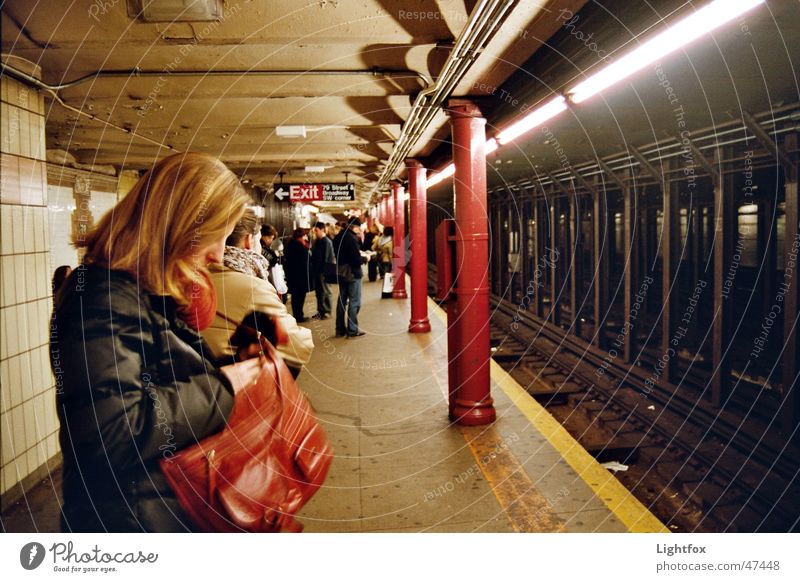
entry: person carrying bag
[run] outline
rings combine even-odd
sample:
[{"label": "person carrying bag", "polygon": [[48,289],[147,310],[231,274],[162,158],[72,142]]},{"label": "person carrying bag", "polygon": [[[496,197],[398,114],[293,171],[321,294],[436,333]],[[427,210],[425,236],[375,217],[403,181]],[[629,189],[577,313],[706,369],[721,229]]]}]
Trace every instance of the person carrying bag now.
[{"label": "person carrying bag", "polygon": [[160,467],[182,507],[201,532],[300,532],[304,527],[294,517],[322,485],[327,475],[333,456],[333,449],[323,429],[313,414],[310,404],[294,382],[291,374],[273,346],[286,340],[285,334],[269,315],[254,312],[246,316],[230,341],[242,353],[256,348],[261,350],[261,373],[253,384],[236,395],[233,410],[223,431],[160,461]]}]

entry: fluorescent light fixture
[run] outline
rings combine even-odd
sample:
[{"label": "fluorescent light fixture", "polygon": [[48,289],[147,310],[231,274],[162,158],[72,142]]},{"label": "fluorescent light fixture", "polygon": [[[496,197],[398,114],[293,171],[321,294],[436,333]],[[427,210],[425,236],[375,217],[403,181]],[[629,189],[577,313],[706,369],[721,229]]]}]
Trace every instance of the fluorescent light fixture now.
[{"label": "fluorescent light fixture", "polygon": [[454,163],[450,163],[450,164],[440,171],[427,179],[426,183],[426,187],[431,187],[439,183],[449,177],[453,176],[455,172],[455,167]]},{"label": "fluorescent light fixture", "polygon": [[[223,0],[127,0],[128,17],[144,22],[217,21],[223,19]],[[95,2],[95,7],[104,4]],[[88,15],[93,16],[91,7]],[[112,6],[117,2],[109,2]]]},{"label": "fluorescent light fixture", "polygon": [[716,0],[672,25],[668,29],[652,38],[616,61],[577,85],[568,92],[573,103],[580,103],[609,87],[708,33],[737,18],[751,9],[763,3],[766,0]]},{"label": "fluorescent light fixture", "polygon": [[313,213],[314,214],[318,214],[319,212],[319,208],[313,205],[304,205],[303,208],[303,212],[307,214]]},{"label": "fluorescent light fixture", "polygon": [[497,150],[499,146],[495,138],[491,138],[486,141],[485,146],[485,154],[487,155]]},{"label": "fluorescent light fixture", "polygon": [[315,166],[305,166],[305,172],[308,173],[322,173],[334,166],[317,165],[313,165]]},{"label": "fluorescent light fixture", "polygon": [[287,125],[283,126],[276,126],[276,136],[283,138],[306,138],[306,126],[302,125]]},{"label": "fluorescent light fixture", "polygon": [[497,137],[498,144],[506,144],[513,140],[519,136],[544,123],[567,109],[567,103],[564,96],[559,95],[501,132]]}]

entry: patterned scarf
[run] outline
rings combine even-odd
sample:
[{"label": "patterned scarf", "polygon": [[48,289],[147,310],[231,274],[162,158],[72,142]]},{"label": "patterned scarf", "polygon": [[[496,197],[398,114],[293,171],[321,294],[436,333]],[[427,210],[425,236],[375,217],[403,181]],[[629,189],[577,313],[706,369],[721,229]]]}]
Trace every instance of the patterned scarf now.
[{"label": "patterned scarf", "polygon": [[224,266],[235,271],[265,280],[268,280],[269,270],[269,264],[268,260],[256,252],[233,246],[225,246],[223,262]]}]

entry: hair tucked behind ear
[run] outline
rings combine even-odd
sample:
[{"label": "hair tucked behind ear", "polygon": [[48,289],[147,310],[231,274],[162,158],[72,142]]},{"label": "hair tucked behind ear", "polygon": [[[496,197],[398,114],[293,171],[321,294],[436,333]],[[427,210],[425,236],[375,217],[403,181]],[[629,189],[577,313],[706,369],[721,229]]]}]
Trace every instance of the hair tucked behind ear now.
[{"label": "hair tucked behind ear", "polygon": [[145,290],[153,294],[171,295],[181,304],[189,303],[189,289],[192,284],[207,285],[202,273],[205,268],[204,250],[213,243],[224,238],[241,216],[249,199],[238,178],[219,160],[210,155],[195,153],[173,154],[161,160],[139,179],[129,194],[105,215],[92,231],[74,241],[76,246],[86,248],[86,262],[131,273]]}]

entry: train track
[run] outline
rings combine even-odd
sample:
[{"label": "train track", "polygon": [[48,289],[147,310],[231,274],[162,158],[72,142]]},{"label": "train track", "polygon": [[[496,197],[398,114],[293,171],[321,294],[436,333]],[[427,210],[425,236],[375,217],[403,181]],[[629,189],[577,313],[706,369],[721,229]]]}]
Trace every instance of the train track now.
[{"label": "train track", "polygon": [[742,416],[729,413],[714,413],[692,389],[676,390],[659,383],[646,387],[647,368],[635,369],[606,360],[602,376],[595,371],[604,364],[602,354],[555,327],[542,322],[493,295],[492,336],[493,356],[533,396],[544,405],[589,452],[602,461],[616,461],[629,467],[616,477],[674,531],[796,531],[800,493],[797,451],[766,429],[758,439],[759,423],[742,430]]}]

